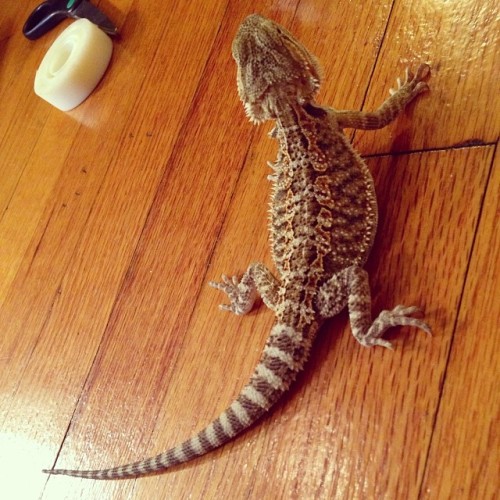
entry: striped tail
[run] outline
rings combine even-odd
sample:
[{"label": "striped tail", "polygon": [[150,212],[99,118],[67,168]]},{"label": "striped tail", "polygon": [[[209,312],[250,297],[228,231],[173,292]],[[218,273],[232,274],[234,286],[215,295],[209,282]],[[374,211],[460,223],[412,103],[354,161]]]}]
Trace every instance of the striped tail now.
[{"label": "striped tail", "polygon": [[74,470],[60,469],[44,470],[45,473],[65,475],[93,479],[121,479],[138,477],[162,471],[207,453],[221,446],[251,426],[275,404],[288,389],[308,358],[312,332],[308,332],[306,338],[299,332],[288,326],[278,323],[272,329],[261,358],[249,382],[230,406],[204,429],[193,437],[174,447],[151,458],[117,467],[99,470]]}]

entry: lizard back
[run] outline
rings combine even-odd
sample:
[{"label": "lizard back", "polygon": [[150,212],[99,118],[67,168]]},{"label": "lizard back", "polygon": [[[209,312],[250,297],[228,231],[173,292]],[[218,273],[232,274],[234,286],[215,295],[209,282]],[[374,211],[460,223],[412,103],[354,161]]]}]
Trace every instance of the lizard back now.
[{"label": "lizard back", "polygon": [[364,265],[371,248],[377,227],[377,203],[372,177],[363,160],[353,149],[332,117],[322,108],[311,103],[303,105],[289,101],[280,100],[276,106],[277,122],[276,134],[280,145],[278,160],[273,166],[275,173],[271,178],[273,185],[271,201],[270,230],[273,257],[280,274],[286,278],[292,270],[303,270],[321,275],[318,280],[319,284],[339,271],[353,265]]}]

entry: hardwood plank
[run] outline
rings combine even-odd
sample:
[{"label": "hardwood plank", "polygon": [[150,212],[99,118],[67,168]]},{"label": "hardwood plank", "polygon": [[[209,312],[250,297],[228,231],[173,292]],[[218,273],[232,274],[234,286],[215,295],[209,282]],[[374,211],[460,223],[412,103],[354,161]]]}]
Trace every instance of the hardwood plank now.
[{"label": "hardwood plank", "polygon": [[[416,498],[423,473],[433,420],[450,346],[463,277],[466,270],[492,150],[465,150],[369,159],[375,173],[381,205],[381,226],[370,264],[375,312],[400,302],[422,304],[435,331],[433,339],[413,330],[395,331],[390,336],[396,347],[395,352],[362,349],[350,336],[345,314],[328,324],[319,339],[309,367],[290,397],[268,418],[233,443],[174,472],[136,482],[134,494],[143,499],[152,491],[178,499],[190,493],[196,498],[215,498],[233,495],[237,498],[262,498],[268,495],[278,498]],[[176,370],[169,381],[165,405],[155,424],[154,451],[164,448],[157,443],[175,443],[199,429],[224,409],[245,382],[257,360],[272,322],[272,315],[264,307],[244,318],[212,313],[222,297],[205,286],[183,342]],[[250,162],[244,170],[208,275],[212,279],[222,273],[242,272],[250,261],[269,259],[264,228],[266,180],[262,168],[270,153],[259,148],[249,154]],[[461,201],[464,196],[470,201],[466,207]]]},{"label": "hardwood plank", "polygon": [[[147,257],[143,258],[147,265],[141,273],[145,276],[140,278],[133,276],[133,280],[138,280],[139,284],[132,287],[137,289],[131,297],[126,297],[126,301],[129,302],[137,300],[137,295],[143,296],[149,287],[152,287],[152,291],[158,298],[149,300],[154,305],[155,300],[158,301],[158,307],[162,306],[168,309],[173,318],[162,318],[162,314],[155,314],[143,303],[144,308],[141,306],[140,316],[146,318],[139,321],[142,323],[149,324],[146,335],[153,337],[149,342],[162,343],[157,349],[161,352],[162,346],[168,341],[178,347],[178,341],[174,336],[174,340],[162,339],[155,339],[154,332],[159,330],[172,331],[179,333],[179,329],[183,327],[183,323],[180,318],[176,320],[175,315],[180,314],[186,315],[192,307],[191,305],[196,296],[196,290],[195,286],[199,286],[200,277],[196,276],[194,268],[195,264],[191,262],[185,264],[181,261],[177,263],[172,259],[186,258],[193,259],[193,255],[199,254],[201,259],[209,259],[210,253],[206,251],[206,245],[205,241],[215,241],[215,238],[205,236],[204,230],[209,231],[214,231],[210,227],[211,222],[203,223],[203,231],[200,227],[198,237],[202,239],[203,243],[200,250],[199,248],[193,248],[193,242],[191,242],[190,251],[190,255],[185,255],[184,249],[193,237],[191,230],[187,234],[183,226],[182,220],[191,221],[193,217],[187,217],[186,213],[191,213],[183,207],[182,219],[175,206],[181,204],[182,199],[172,198],[171,194],[167,204],[174,204],[168,210],[169,217],[166,218],[166,222],[162,221],[165,215],[161,215],[161,222],[154,224],[157,226],[161,224],[164,228],[158,227],[151,228],[151,236],[147,229],[144,238],[152,236],[156,238],[164,232],[167,236],[167,240],[172,252],[168,257],[174,261],[156,262],[158,257],[164,258],[158,255],[156,245],[147,250]],[[230,105],[226,102],[217,103],[216,111],[212,110],[214,102],[207,103],[208,108],[203,108],[204,104],[200,97],[200,101],[196,103],[196,109],[201,108],[203,112],[197,111],[193,119],[193,126],[198,138],[197,149],[193,160],[188,155],[189,151],[183,143],[176,146],[180,152],[172,163],[175,167],[175,173],[179,170],[179,174],[171,174],[180,177],[179,183],[183,186],[188,185],[193,186],[194,199],[197,199],[195,190],[196,186],[196,182],[203,182],[202,186],[201,195],[197,195],[201,199],[207,196],[206,193],[217,189],[217,179],[214,173],[210,173],[210,183],[214,186],[210,189],[206,183],[206,179],[200,177],[200,172],[190,173],[188,165],[196,165],[201,162],[200,155],[205,159],[207,150],[200,149],[200,145],[210,144],[218,158],[220,154],[221,149],[224,149],[224,144],[234,144],[231,149],[235,150],[234,154],[228,156],[228,160],[234,156],[233,162],[237,162],[241,164],[241,160],[237,160],[238,156],[245,154],[245,150],[240,149],[241,140],[237,137],[226,138],[220,137],[225,143],[218,143],[219,139],[213,137],[213,131],[217,129],[217,123],[227,123],[228,118],[239,112],[242,118],[241,122],[246,130],[245,136],[251,136],[251,132],[248,125],[243,117],[241,106],[237,99],[235,98]],[[217,55],[221,62],[222,67],[229,69],[231,76],[230,84],[231,88],[225,93],[236,95],[234,81],[234,63],[229,56],[230,52],[229,48],[237,25],[244,15],[233,15],[228,17],[231,23],[231,29],[226,32],[224,28],[222,28],[225,38],[225,49],[220,49],[220,54]],[[167,294],[171,293],[172,284],[169,280],[165,282],[165,278],[162,274],[161,269],[164,266],[168,266],[173,269],[181,268],[182,269],[189,268],[187,276],[172,276],[177,286],[181,288],[186,295],[187,305],[182,302],[176,293],[171,299]],[[102,350],[102,356],[103,360],[99,359],[98,364],[94,370],[102,375],[102,371],[116,371],[116,363],[123,363],[116,359],[121,356],[115,350],[115,348],[106,344]],[[127,318],[126,306],[121,307],[119,303],[120,312],[116,313],[118,325],[112,324],[112,328],[123,330],[124,331],[111,334],[115,336],[114,341],[118,347],[124,343],[115,337],[117,335],[127,335],[130,328],[130,318]],[[142,408],[138,408],[138,416],[134,418],[135,425],[144,427],[146,433],[148,429],[147,420],[155,418],[154,407],[149,407]],[[155,378],[149,383],[156,392],[161,388],[160,383],[155,379],[161,376],[163,381],[170,374],[160,371],[158,374],[152,373]],[[176,178],[171,179],[170,177],[164,183],[168,193],[176,193]],[[156,284],[151,281],[151,276],[149,271],[153,266],[158,274],[158,278],[162,281]],[[218,70],[213,77],[212,85],[220,86],[220,75],[225,73]],[[123,459],[124,454],[124,450],[116,449],[116,459],[110,455],[109,460]],[[220,179],[225,190],[232,191],[225,175]],[[135,370],[125,358],[123,362],[126,366],[120,368],[121,373],[126,373],[122,370],[130,369]],[[145,394],[149,391],[148,387],[147,374],[143,382],[140,383],[145,385]],[[157,320],[163,322],[157,326],[149,322],[156,316]],[[163,351],[163,355],[165,359],[157,361],[163,363],[169,358],[168,352]],[[98,435],[93,435],[92,439],[95,444],[102,438]],[[219,63],[215,63],[209,62],[208,67],[215,67],[219,68]],[[123,402],[124,395],[117,392],[116,397]],[[198,213],[201,209],[195,207],[196,213],[196,218],[199,219]],[[100,390],[91,388],[98,395],[102,394]],[[202,131],[206,128],[207,132],[207,136],[201,135]],[[145,259],[151,259],[155,261],[154,266]],[[152,212],[151,218],[160,217],[154,212]],[[179,250],[174,247],[176,241],[179,241]],[[210,216],[204,214],[208,211],[206,209],[200,212],[206,217]],[[129,409],[126,415],[131,419],[131,410]],[[148,342],[147,337],[139,341],[144,343]],[[210,126],[202,126],[205,119]],[[165,321],[176,321],[173,326]],[[182,252],[179,258],[175,256],[178,251]],[[164,396],[164,390],[159,393],[160,398]],[[94,417],[89,414],[88,419],[91,421]],[[129,378],[135,378],[137,375],[132,374]],[[103,438],[109,438],[109,434],[105,434]],[[207,96],[207,99],[211,99],[212,93]],[[223,111],[219,110],[219,106],[223,106]],[[103,422],[103,431],[105,431],[105,423]],[[91,456],[87,454],[88,459],[92,460]],[[180,192],[185,188],[177,188]],[[210,163],[205,168],[210,169]],[[182,286],[186,279],[188,280],[184,286]],[[189,237],[188,243],[184,238]],[[215,169],[219,165],[215,162]],[[170,305],[169,301],[176,301]],[[94,404],[100,405],[100,402],[96,402]],[[202,260],[199,265],[204,265]],[[164,295],[162,295],[162,290],[165,290]],[[166,169],[170,172],[170,166]],[[96,385],[102,382],[96,381]],[[86,408],[89,408],[88,401]],[[197,177],[192,178],[193,174]],[[182,134],[188,134],[189,131]],[[162,211],[167,209],[161,208]],[[132,393],[130,396],[135,397]],[[232,142],[236,139],[236,143]],[[105,381],[104,377],[101,381]],[[103,366],[101,369],[101,362]],[[81,441],[81,434],[79,438]]]},{"label": "hardwood plank", "polygon": [[[0,147],[2,151],[2,160],[0,164],[0,174],[2,181],[0,185],[0,216],[3,220],[4,215],[28,160],[41,134],[48,115],[47,107],[38,99],[32,95],[33,81],[37,58],[37,53],[28,49],[25,45],[12,43],[12,51],[7,47],[6,63],[12,68],[12,73],[5,72],[2,76],[2,82],[6,88],[1,94],[2,102],[2,118],[0,122]],[[10,52],[14,53],[13,62],[9,57]],[[20,100],[18,96],[25,97]],[[69,118],[63,117],[69,122]]]},{"label": "hardwood plank", "polygon": [[[146,106],[140,107],[141,111],[134,111],[134,98],[122,112],[121,125],[103,135],[106,121],[116,119],[113,104],[109,105],[99,118],[103,121],[102,128],[81,130],[77,142],[72,146],[71,155],[65,159],[65,169],[55,190],[55,195],[37,229],[40,233],[26,253],[23,263],[24,268],[17,276],[4,309],[7,316],[15,311],[19,322],[24,327],[32,325],[23,325],[23,314],[30,318],[32,310],[22,304],[25,299],[34,302],[42,310],[50,310],[51,301],[56,297],[67,266],[75,263],[75,247],[81,243],[83,229],[90,224],[89,233],[95,232],[94,237],[100,241],[105,255],[125,237],[131,242],[131,252],[135,245],[134,238],[141,229],[164,165],[160,160],[148,166],[148,159],[159,149],[168,156],[193,94],[203,66],[202,60],[192,66],[184,68],[193,84],[190,88],[185,84],[180,95],[178,81],[166,81],[162,96],[155,98],[164,102],[163,107],[157,107],[159,113],[164,115],[164,129],[153,140],[151,131],[155,128],[158,115],[152,115]],[[185,104],[165,115],[164,109],[173,95]],[[135,95],[125,84],[129,71],[124,68],[117,80],[118,88],[123,84],[127,90]],[[130,192],[138,192],[133,206],[134,216],[127,212],[122,205],[130,206]],[[143,103],[151,104],[151,98],[159,92],[156,88],[141,97]],[[90,109],[96,120],[100,102],[94,98],[89,104],[98,106]],[[118,103],[122,98],[121,91],[114,89],[111,99]],[[58,267],[47,274],[47,267],[52,259],[58,262]],[[28,298],[17,292],[22,284],[32,295]],[[48,283],[41,277],[48,274],[51,279],[51,288],[47,289]],[[117,144],[110,152],[106,147],[108,140]],[[140,92],[141,79],[134,84],[136,93]],[[103,204],[110,212],[105,217],[101,212]],[[179,53],[177,64],[184,64],[183,54]],[[85,112],[78,107],[74,113],[81,112],[81,118],[85,120]],[[165,23],[157,23],[157,30],[165,30]],[[86,249],[85,244],[92,246],[96,242],[85,242],[79,251]],[[193,34],[188,31],[182,34],[190,40]],[[134,66],[139,70],[146,69],[151,63],[145,63],[144,67]],[[125,228],[129,230],[134,227],[130,234],[124,234]],[[177,15],[181,17],[185,14],[182,9]],[[174,13],[170,22],[177,22]],[[166,67],[160,66],[156,70],[163,71]],[[148,74],[149,78],[157,79],[155,75]],[[133,175],[139,170],[143,175]],[[121,214],[123,220],[114,217]],[[103,238],[103,230],[109,239]],[[121,266],[128,265],[127,259]],[[134,178],[139,183],[134,186]]]},{"label": "hardwood plank", "polygon": [[[484,321],[495,286],[493,254],[488,254],[488,231],[493,231],[497,177],[487,178],[494,147],[473,148],[470,141],[494,142],[498,135],[494,23],[495,4],[473,0],[458,11],[454,5],[423,2],[263,1],[246,5],[241,2],[176,2],[167,8],[159,1],[112,0],[100,3],[122,29],[107,75],[88,101],[70,113],[60,113],[32,93],[34,70],[63,25],[33,44],[22,37],[18,26],[36,3],[7,3],[0,25],[0,279],[0,459],[2,490],[17,498],[341,498],[402,498],[491,495],[498,483],[486,443],[496,414],[489,405],[494,393],[494,335],[478,350],[470,332],[493,327],[497,313]],[[288,26],[321,60],[325,76],[319,102],[341,108],[370,108],[382,101],[406,64],[428,57],[433,64],[432,90],[388,129],[355,137],[364,153],[454,147],[467,140],[469,148],[370,159],[381,204],[381,227],[369,264],[376,312],[399,301],[423,305],[435,332],[432,339],[410,329],[392,332],[396,352],[361,349],[351,337],[345,313],[325,326],[306,371],[289,397],[255,428],[221,450],[158,477],[108,483],[45,476],[39,471],[56,461],[58,466],[107,466],[150,455],[202,428],[236,396],[256,363],[274,318],[263,306],[243,319],[219,312],[216,306],[224,298],[205,284],[223,273],[241,273],[252,260],[270,262],[267,238],[268,160],[275,156],[276,145],[266,136],[269,126],[254,129],[245,118],[236,94],[230,44],[240,20],[255,10]],[[464,400],[476,411],[457,420],[456,413],[467,410]],[[464,477],[463,491],[457,488],[453,477]],[[464,439],[462,433],[475,431],[478,439]]]},{"label": "hardwood plank", "polygon": [[22,39],[22,27],[29,14],[37,4],[31,1],[32,6],[25,2],[21,5],[14,2],[5,2],[2,9],[2,21],[0,25],[0,53],[1,57],[0,72],[0,98],[6,85],[16,79],[16,74],[10,70],[19,63],[26,62],[13,56],[15,52],[25,44],[19,43]]},{"label": "hardwood plank", "polygon": [[[4,154],[0,166],[0,176],[3,181],[0,185],[0,271],[0,303],[2,303],[18,271],[29,245],[36,236],[36,227],[45,229],[47,221],[42,218],[55,209],[46,206],[60,176],[64,177],[67,173],[68,166],[79,161],[88,165],[93,160],[108,167],[102,157],[108,153],[101,140],[104,134],[110,139],[119,137],[122,128],[116,127],[111,133],[106,126],[106,119],[115,112],[113,107],[98,98],[108,99],[102,91],[107,79],[115,79],[113,65],[108,69],[107,76],[94,92],[92,98],[70,113],[61,113],[37,97],[32,90],[35,70],[48,47],[69,22],[64,22],[60,28],[47,34],[35,43],[25,39],[19,31],[14,35],[18,42],[9,53],[13,68],[13,81],[7,86],[8,90],[2,97],[7,102],[5,120],[0,121],[0,147]],[[139,91],[140,80],[131,83],[126,71],[121,71],[122,82],[117,78],[120,88],[126,88],[132,96]],[[120,59],[121,47],[115,45],[114,60]],[[88,156],[75,154],[80,144],[84,145],[84,151]],[[17,95],[27,96],[22,100],[12,97]],[[125,12],[130,5],[123,1]],[[122,112],[126,113],[127,106],[122,106]],[[128,102],[128,108],[132,109],[132,102]],[[81,168],[76,168],[80,178]]]},{"label": "hardwood plank", "polygon": [[[14,168],[10,170],[14,175],[7,175],[3,200],[5,204],[0,221],[0,305],[4,301],[11,285],[15,278],[36,230],[40,223],[55,186],[65,165],[65,161],[69,154],[79,128],[77,123],[62,114],[51,116],[46,123],[31,150],[25,151],[29,156],[21,169]],[[18,159],[13,148],[13,156],[4,165],[19,166]]]},{"label": "hardwood plank", "polygon": [[[324,0],[312,2],[300,2],[293,22],[290,27],[294,34],[318,59],[322,68],[323,82],[318,97],[319,103],[333,107],[360,110],[381,45],[383,34],[387,24],[393,2],[385,0],[376,0],[368,2],[333,2]],[[346,22],[346,19],[357,20],[354,22]]]},{"label": "hardwood plank", "polygon": [[[159,180],[166,165],[163,156],[168,159],[185,115],[190,105],[205,63],[206,46],[211,46],[218,24],[180,23],[205,13],[198,5],[181,5],[159,20],[156,13],[162,8],[154,5],[132,28],[139,29],[135,37],[124,33],[123,64],[112,66],[120,75],[106,75],[115,83],[108,90],[104,115],[99,115],[99,95],[84,104],[97,122],[95,128],[84,128],[65,163],[66,168],[44,217],[45,226],[38,226],[40,242],[32,242],[0,313],[4,330],[0,340],[2,353],[0,374],[1,408],[9,408],[2,415],[4,436],[14,435],[18,446],[11,445],[13,450],[5,469],[11,471],[8,481],[19,482],[17,471],[26,470],[26,455],[35,458],[29,465],[36,473],[37,480],[22,486],[34,492],[48,479],[39,472],[55,456],[108,321],[110,312],[146,217]],[[42,423],[52,431],[43,433],[44,453],[33,454],[30,449]],[[141,89],[142,78],[130,79],[131,66],[152,83]],[[156,48],[153,59],[140,34],[149,33],[152,46]],[[185,48],[172,57],[169,49],[175,42]],[[47,399],[46,384],[53,388],[52,398]],[[85,116],[83,108],[77,108],[73,115]],[[170,79],[161,78],[165,71],[174,74]],[[131,93],[122,105],[124,90]],[[40,412],[44,414],[33,423],[33,416]],[[25,426],[19,429],[19,422],[30,422]],[[106,146],[108,140],[113,146],[111,152]],[[186,51],[192,55],[187,64]],[[224,12],[221,4],[217,14]],[[211,17],[217,13],[210,8]]]},{"label": "hardwood plank", "polygon": [[497,140],[500,128],[500,107],[498,86],[489,82],[498,82],[500,75],[498,60],[498,8],[495,0],[475,0],[467,3],[467,8],[458,8],[445,2],[430,2],[423,0],[395,2],[383,44],[373,76],[369,94],[362,108],[371,110],[379,106],[387,96],[388,89],[395,86],[397,76],[403,77],[406,66],[414,68],[421,62],[430,62],[432,67],[431,92],[413,105],[405,116],[389,127],[389,131],[369,132],[356,134],[356,145],[363,151],[372,153],[450,147],[474,143],[489,143]]},{"label": "hardwood plank", "polygon": [[427,460],[426,474],[422,489],[422,498],[470,498],[495,499],[500,488],[498,470],[500,445],[498,432],[499,410],[498,400],[499,386],[497,379],[500,356],[498,341],[500,306],[498,291],[500,287],[500,234],[498,225],[500,176],[500,166],[497,153],[496,165],[492,167],[492,175],[485,198],[473,254],[454,336],[451,353],[429,456]]},{"label": "hardwood plank", "polygon": [[[229,55],[233,35],[242,16],[235,13],[236,3],[226,14],[213,47],[188,119],[183,128],[173,156],[169,161],[139,246],[111,319],[107,334],[91,372],[84,394],[84,405],[79,407],[59,462],[73,460],[80,466],[103,465],[140,456],[141,450],[148,442],[162,399],[169,395],[168,384],[183,342],[183,332],[188,324],[213,246],[217,239],[224,210],[228,203],[247,149],[238,147],[248,136],[248,127],[237,98],[234,82],[235,65]],[[90,494],[87,481],[50,481],[47,492],[49,496],[62,485],[78,495],[129,495],[134,482],[103,482],[93,485]],[[108,376],[117,373],[123,381],[130,380],[134,383],[109,387]],[[123,432],[113,424],[125,420],[132,432],[123,440]],[[92,453],[96,445],[107,449],[106,455]],[[232,123],[231,135],[221,133],[227,123]],[[221,169],[221,151],[234,150],[234,155],[224,155]],[[141,363],[132,362],[141,351]],[[220,97],[233,93],[232,101]],[[100,425],[96,428],[92,423],[97,416]],[[237,112],[241,112],[239,121],[233,120]],[[111,406],[113,413],[104,414]],[[106,399],[101,398],[105,387]],[[109,433],[113,427],[118,434]]]}]

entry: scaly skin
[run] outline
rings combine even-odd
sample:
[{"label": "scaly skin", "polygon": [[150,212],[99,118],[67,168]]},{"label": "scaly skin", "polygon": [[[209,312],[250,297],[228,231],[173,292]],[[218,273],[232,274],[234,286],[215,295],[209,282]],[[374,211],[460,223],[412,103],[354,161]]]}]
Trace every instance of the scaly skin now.
[{"label": "scaly skin", "polygon": [[414,97],[428,89],[424,80],[430,71],[427,65],[421,65],[415,77],[408,71],[406,78],[376,112],[340,111],[320,106],[313,101],[320,84],[319,67],[313,56],[284,28],[258,15],[251,15],[243,22],[233,43],[233,53],[238,69],[238,91],[250,120],[256,123],[273,119],[277,124],[272,134],[279,142],[278,160],[273,164],[270,227],[272,254],[278,273],[277,278],[262,264],[252,264],[240,280],[223,276],[222,283],[210,283],[228,295],[231,304],[220,307],[238,314],[244,314],[251,310],[258,294],[277,317],[255,371],[237,398],[221,415],[195,436],[155,457],[118,467],[101,470],[45,470],[51,474],[61,474],[96,479],[114,479],[136,477],[158,472],[205,454],[227,442],[253,424],[275,404],[288,389],[304,366],[317,331],[325,319],[348,307],[352,334],[363,346],[392,346],[380,336],[390,327],[409,325],[431,332],[426,323],[411,316],[418,308],[398,305],[392,311],[384,311],[373,321],[371,317],[370,294],[367,273],[362,268],[372,247],[377,225],[377,205],[372,178],[364,162],[352,148],[342,131],[344,127],[371,129],[383,127],[395,118]]}]

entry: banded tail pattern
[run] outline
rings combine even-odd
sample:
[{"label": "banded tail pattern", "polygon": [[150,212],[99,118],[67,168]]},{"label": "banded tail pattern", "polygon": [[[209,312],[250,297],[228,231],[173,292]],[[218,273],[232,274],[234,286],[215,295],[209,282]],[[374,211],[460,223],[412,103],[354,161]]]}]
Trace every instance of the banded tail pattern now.
[{"label": "banded tail pattern", "polygon": [[93,479],[121,479],[137,477],[159,472],[201,456],[223,445],[252,425],[277,402],[288,389],[308,358],[311,335],[304,336],[291,327],[277,323],[272,329],[260,360],[250,380],[230,406],[204,429],[193,437],[174,447],[154,457],[114,468],[95,470],[78,470],[60,469],[44,470],[45,473],[65,475]]}]

